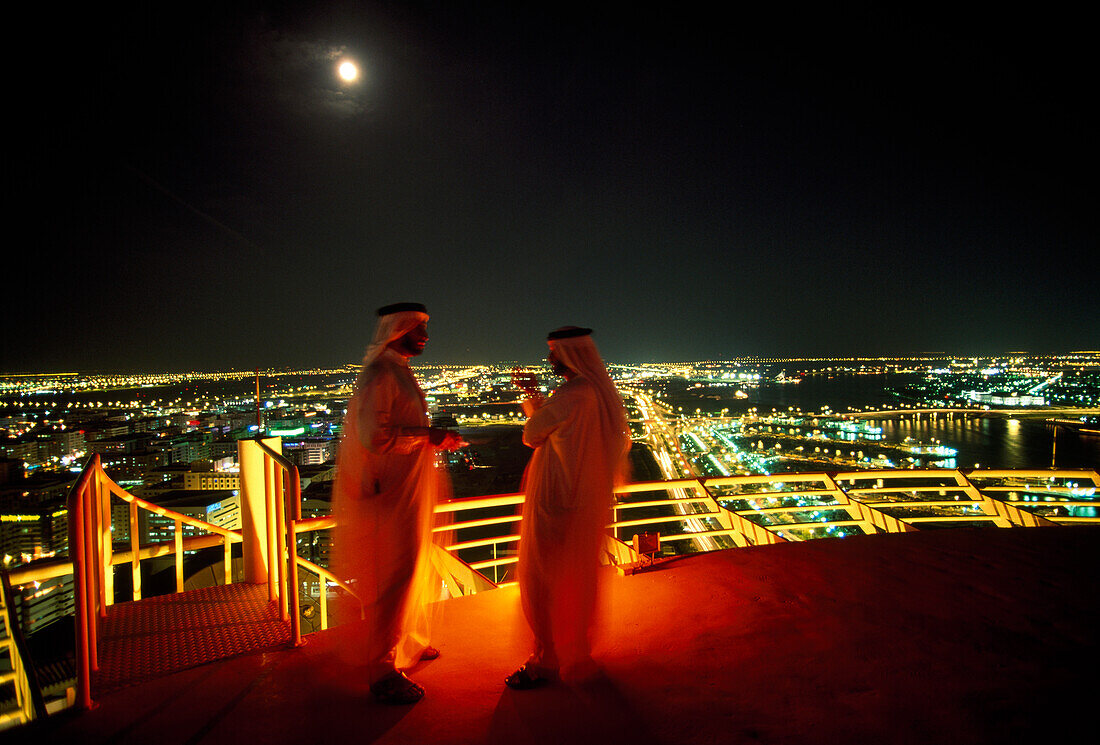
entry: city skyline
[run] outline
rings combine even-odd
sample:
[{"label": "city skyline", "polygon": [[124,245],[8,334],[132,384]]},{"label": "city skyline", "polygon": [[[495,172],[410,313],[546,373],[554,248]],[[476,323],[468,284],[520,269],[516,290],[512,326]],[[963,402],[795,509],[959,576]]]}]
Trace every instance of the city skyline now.
[{"label": "city skyline", "polygon": [[[43,68],[55,86],[21,81],[31,108],[23,134],[36,157],[16,206],[37,228],[10,268],[14,286],[0,372],[83,370],[263,369],[354,363],[370,339],[376,307],[398,300],[423,300],[433,316],[424,364],[541,358],[547,330],[565,324],[590,325],[607,360],[668,361],[772,355],[795,357],[1038,353],[1098,349],[1100,304],[1082,269],[1097,246],[1089,178],[1097,158],[1084,110],[1089,68],[1083,24],[1057,17],[941,17],[886,10],[853,18],[829,13],[784,18],[757,11],[728,21],[690,9],[613,16],[485,3],[461,10],[438,3],[190,6],[185,15],[146,7],[69,17],[56,58]],[[346,55],[363,73],[353,86],[337,79],[334,66]]]},{"label": "city skyline", "polygon": [[[798,356],[752,355],[706,359],[653,360],[605,359],[605,363],[614,368],[680,366],[715,364],[738,364],[788,367],[794,364],[855,363],[899,367],[904,363],[943,363],[969,365],[985,361],[1010,366],[1020,363],[1043,362],[1084,370],[1097,367],[1100,362],[1100,350],[1072,350],[1064,353],[1030,354],[1016,351],[985,354],[881,355]],[[168,379],[204,379],[210,377],[226,376],[239,379],[252,379],[257,373],[262,377],[325,373],[354,375],[360,365],[359,361],[351,360],[337,365],[306,365],[241,369],[233,367],[158,369],[73,369],[0,371],[0,378],[11,381],[73,377],[109,381],[113,379],[152,382]],[[517,365],[550,368],[544,355],[533,355],[526,359],[473,360],[462,362],[426,359],[422,356],[411,359],[410,366],[415,370],[511,367]]]}]

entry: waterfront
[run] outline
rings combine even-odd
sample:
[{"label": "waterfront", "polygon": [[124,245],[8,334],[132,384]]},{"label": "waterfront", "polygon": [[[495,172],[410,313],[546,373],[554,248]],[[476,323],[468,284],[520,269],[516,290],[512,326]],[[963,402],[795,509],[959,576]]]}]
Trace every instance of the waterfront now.
[{"label": "waterfront", "polygon": [[[802,377],[799,383],[777,382],[772,375],[754,386],[718,386],[693,384],[681,379],[669,379],[660,385],[660,392],[672,411],[688,415],[715,416],[739,417],[754,414],[759,417],[831,413],[836,416],[856,417],[882,429],[880,443],[898,445],[904,443],[947,446],[959,451],[954,462],[941,464],[946,467],[1038,469],[1052,466],[1100,468],[1100,437],[1080,434],[1059,426],[1055,453],[1054,432],[1045,419],[1068,416],[1063,409],[1030,409],[989,411],[978,408],[956,413],[915,413],[900,407],[916,405],[892,392],[921,376],[911,373],[872,374],[852,372],[829,372]],[[787,464],[786,470],[812,470],[812,464]],[[1084,413],[1098,414],[1097,408],[1074,410],[1072,419]],[[877,415],[866,412],[890,409],[890,413]]]},{"label": "waterfront", "polygon": [[1058,467],[1100,467],[1100,437],[1079,435],[1060,428],[1055,451],[1054,431],[1045,423],[1043,414],[1017,415],[994,414],[975,417],[919,416],[905,416],[871,420],[883,429],[884,441],[901,442],[908,438],[925,443],[939,442],[959,450],[956,462],[958,467],[1006,468],[1037,469],[1051,466],[1054,454]]}]

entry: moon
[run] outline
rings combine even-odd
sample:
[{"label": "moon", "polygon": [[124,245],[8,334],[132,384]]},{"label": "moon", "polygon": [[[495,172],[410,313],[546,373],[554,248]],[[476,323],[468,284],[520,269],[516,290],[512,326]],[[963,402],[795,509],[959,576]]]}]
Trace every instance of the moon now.
[{"label": "moon", "polygon": [[338,66],[337,71],[340,78],[346,82],[353,82],[359,77],[359,71],[357,66],[351,60],[343,60]]}]

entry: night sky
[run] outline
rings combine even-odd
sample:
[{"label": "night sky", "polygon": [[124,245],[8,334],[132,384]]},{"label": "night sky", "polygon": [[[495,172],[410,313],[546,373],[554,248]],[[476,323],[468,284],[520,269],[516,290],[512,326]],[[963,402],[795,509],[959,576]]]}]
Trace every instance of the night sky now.
[{"label": "night sky", "polygon": [[[11,196],[2,371],[240,369],[340,365],[361,358],[381,304],[414,299],[429,306],[431,341],[421,363],[535,360],[545,353],[545,332],[565,324],[592,326],[604,357],[612,361],[675,361],[767,356],[1041,353],[1100,348],[1096,206],[1095,61],[1085,19],[1032,8],[1032,14],[965,16],[920,8],[842,15],[783,5],[773,14],[689,3],[609,12],[600,5],[497,3],[191,3],[100,6],[10,28],[36,48],[8,84],[18,134],[9,140]],[[363,78],[348,86],[334,72],[344,56],[361,65]]]}]

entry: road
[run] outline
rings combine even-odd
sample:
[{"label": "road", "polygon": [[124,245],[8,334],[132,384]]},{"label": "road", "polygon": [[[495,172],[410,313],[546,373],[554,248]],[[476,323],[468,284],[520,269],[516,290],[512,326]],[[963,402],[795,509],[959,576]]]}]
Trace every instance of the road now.
[{"label": "road", "polygon": [[[689,460],[680,447],[678,436],[675,429],[663,412],[659,404],[645,393],[631,391],[630,395],[634,400],[641,415],[641,422],[646,426],[645,441],[653,453],[664,479],[698,478],[691,467]],[[707,533],[711,528],[700,518],[691,517],[693,510],[703,508],[699,503],[679,503],[673,504],[678,513],[685,516],[683,522],[688,533]],[[713,537],[701,535],[694,539],[698,550],[714,550],[722,548]],[[697,496],[695,489],[681,488],[667,489],[669,500],[679,500]]]}]

